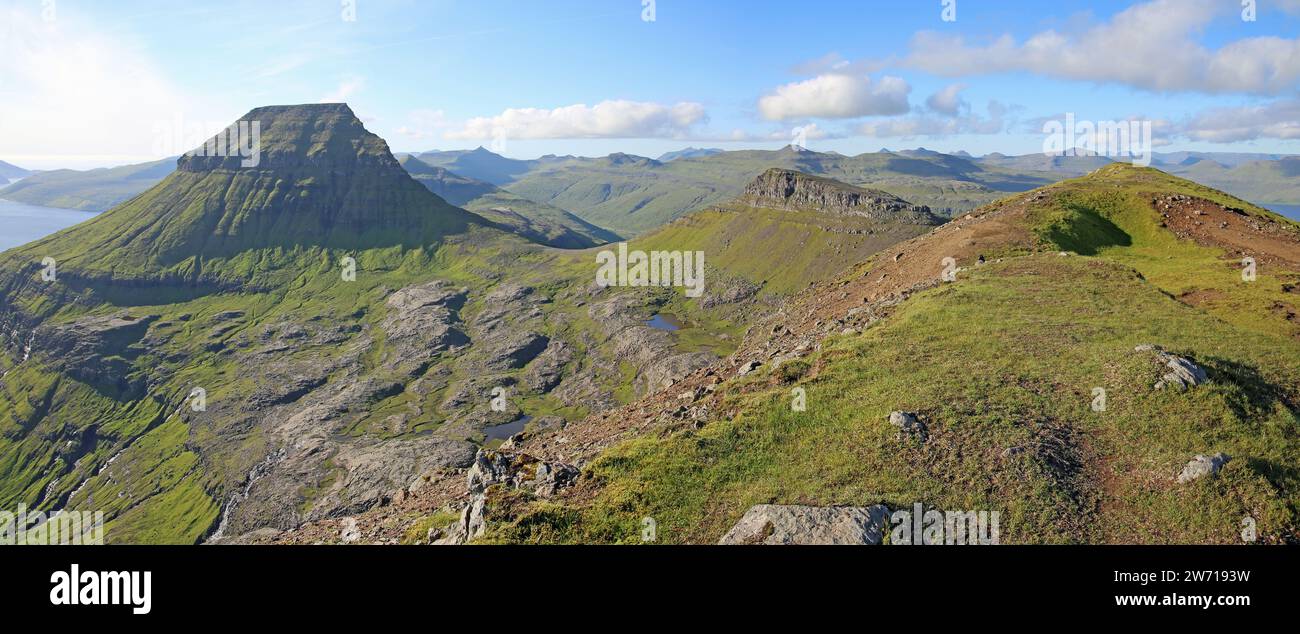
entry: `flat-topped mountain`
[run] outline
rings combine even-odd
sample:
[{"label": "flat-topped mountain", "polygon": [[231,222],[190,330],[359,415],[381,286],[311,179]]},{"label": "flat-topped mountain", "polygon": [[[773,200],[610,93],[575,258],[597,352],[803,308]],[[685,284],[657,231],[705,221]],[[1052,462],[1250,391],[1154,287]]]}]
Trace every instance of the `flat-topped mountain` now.
[{"label": "flat-topped mountain", "polygon": [[[361,249],[388,246],[418,247],[435,243],[474,224],[486,224],[483,219],[446,203],[411,178],[389,151],[386,142],[368,131],[345,104],[258,107],[240,119],[241,129],[257,135],[229,145],[220,156],[188,154],[178,159],[177,170],[147,191],[96,218],[19,250],[30,258],[54,257],[72,274],[96,278],[177,277],[188,279],[242,279],[313,249]],[[272,250],[235,267],[220,263],[255,250]],[[253,154],[237,152],[236,145],[257,149]]]},{"label": "flat-topped mountain", "polygon": [[740,198],[743,203],[761,207],[791,210],[814,209],[822,213],[865,217],[880,220],[932,225],[939,224],[943,221],[925,206],[914,205],[888,192],[849,185],[831,179],[814,176],[787,169],[773,168],[760,175],[745,188]]}]

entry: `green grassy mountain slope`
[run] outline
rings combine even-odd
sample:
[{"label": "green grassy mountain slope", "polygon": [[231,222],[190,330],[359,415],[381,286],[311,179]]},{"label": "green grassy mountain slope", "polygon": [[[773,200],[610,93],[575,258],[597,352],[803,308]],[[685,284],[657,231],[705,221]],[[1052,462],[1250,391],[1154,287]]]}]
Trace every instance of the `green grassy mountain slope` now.
[{"label": "green grassy mountain slope", "polygon": [[[486,492],[487,542],[639,542],[644,517],[654,518],[660,543],[715,543],[754,503],[869,506],[1000,511],[1002,543],[1239,543],[1243,517],[1255,521],[1262,542],[1295,542],[1300,521],[1300,336],[1294,288],[1300,281],[1300,226],[1226,194],[1153,170],[1116,164],[1075,180],[1005,199],[882,252],[855,269],[806,289],[755,328],[729,361],[691,376],[639,404],[570,426],[564,435],[592,448],[581,456],[543,436],[518,449],[541,459],[582,460],[586,477],[565,495],[542,501],[506,486]],[[1203,368],[1207,382],[1182,389],[1155,387],[1170,368],[1144,343],[1159,346]],[[1181,483],[1177,477],[1191,458],[1220,452],[1232,457],[1219,474]],[[892,411],[916,412],[928,430],[924,437],[902,434],[886,420]],[[672,415],[680,403],[709,413],[703,422]],[[1257,259],[1259,276],[1247,282],[1240,273],[1243,254]],[[941,282],[947,256],[959,263],[953,282]],[[791,409],[793,388],[806,392],[806,411]]]},{"label": "green grassy mountain slope", "polygon": [[55,170],[37,173],[0,190],[0,198],[35,205],[91,211],[104,211],[148,189],[174,171],[177,159],[171,158],[146,163],[82,171],[72,170]]},{"label": "green grassy mountain slope", "polygon": [[1276,160],[1263,160],[1246,162],[1236,166],[1226,167],[1210,160],[1205,160],[1170,170],[1181,176],[1261,204],[1277,203],[1294,205],[1300,202],[1300,157],[1286,157]]},{"label": "green grassy mountain slope", "polygon": [[27,170],[12,164],[0,160],[0,185],[7,181],[20,179],[30,175],[32,173]]},{"label": "green grassy mountain slope", "polygon": [[850,184],[880,189],[947,214],[986,204],[1001,195],[1046,184],[1058,178],[1048,174],[1022,174],[994,167],[985,167],[967,159],[946,155],[912,157],[889,153],[866,154],[852,157],[787,148],[777,151],[738,151],[674,160],[667,163],[618,155],[598,159],[562,158],[536,161],[527,173],[506,185],[512,192],[570,210],[586,220],[628,236],[641,233],[704,206],[725,202],[738,195],[744,186],[767,169],[777,167],[830,178]]},{"label": "green grassy mountain slope", "polygon": [[56,259],[66,277],[121,285],[134,279],[165,280],[192,285],[248,283],[274,268],[272,261],[318,260],[323,250],[435,245],[445,235],[465,231],[468,225],[485,221],[433,197],[403,171],[382,140],[366,131],[345,104],[258,108],[242,119],[261,122],[261,156],[258,166],[241,167],[241,157],[182,156],[175,171],[155,186],[118,207],[87,222],[6,254],[8,258],[38,262],[47,256]]},{"label": "green grassy mountain slope", "polygon": [[[411,178],[345,105],[261,107],[246,117],[261,121],[263,156],[255,168],[219,157],[186,157],[173,175],[98,219],[0,256],[0,506],[105,511],[112,543],[183,543],[274,535],[310,524],[379,509],[471,463],[478,447],[493,447],[519,428],[546,430],[627,403],[733,352],[751,316],[782,301],[762,268],[711,268],[704,296],[692,300],[675,288],[596,287],[596,252],[544,249],[445,202]],[[673,333],[649,324],[663,312],[679,316],[685,327]],[[55,279],[42,277],[45,256],[58,262]],[[805,256],[770,248],[762,255],[784,260]],[[840,244],[877,237],[846,232]],[[493,407],[497,388],[505,392],[504,408]],[[663,248],[687,248],[666,238]]]},{"label": "green grassy mountain slope", "polygon": [[640,249],[681,249],[705,252],[711,267],[748,282],[761,284],[764,293],[793,294],[830,272],[842,270],[891,245],[911,238],[942,222],[926,208],[914,206],[894,196],[788,170],[771,169],[753,180],[737,199],[689,215],[633,241]]},{"label": "green grassy mountain slope", "polygon": [[[387,386],[357,350],[371,341],[368,293],[383,297],[436,265],[436,254],[451,239],[474,245],[480,263],[503,251],[529,247],[523,241],[488,227],[485,220],[443,202],[409,177],[344,104],[256,108],[244,119],[260,121],[262,157],[257,167],[241,167],[238,158],[183,156],[176,172],[146,192],[90,221],[0,256],[0,323],[4,324],[0,352],[0,503],[46,509],[81,508],[105,511],[110,542],[193,542],[230,520],[238,498],[266,505],[267,499],[239,488],[258,464],[284,450],[286,438],[303,439],[304,417],[292,421],[275,407],[309,399],[318,408],[304,418],[335,421],[342,413],[326,394],[341,389],[353,408],[386,395]],[[368,454],[380,440],[342,442],[323,424],[309,426],[320,461],[290,452],[285,459],[314,477],[328,477],[331,459]],[[455,461],[460,445],[428,438],[420,445],[430,461]],[[341,274],[344,257],[355,257],[358,283]],[[42,277],[45,257],[57,261],[57,276]],[[200,387],[209,406],[197,409],[190,397]],[[444,330],[443,347],[458,339]]]},{"label": "green grassy mountain slope", "polygon": [[619,239],[617,235],[589,223],[561,209],[529,200],[483,181],[454,174],[444,168],[429,166],[411,155],[400,159],[403,168],[431,191],[451,203],[474,212],[504,229],[541,243],[560,248],[585,248]]}]

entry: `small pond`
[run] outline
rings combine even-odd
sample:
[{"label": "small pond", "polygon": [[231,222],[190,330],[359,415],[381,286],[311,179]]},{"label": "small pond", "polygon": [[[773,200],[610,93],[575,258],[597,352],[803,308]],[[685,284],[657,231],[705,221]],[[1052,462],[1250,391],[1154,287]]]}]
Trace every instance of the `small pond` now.
[{"label": "small pond", "polygon": [[524,415],[513,421],[502,424],[484,427],[485,441],[498,440],[505,440],[518,433],[523,431],[528,422],[533,418],[529,415]]},{"label": "small pond", "polygon": [[663,313],[655,315],[645,323],[652,328],[668,331],[675,331],[687,327],[685,323],[672,314]]}]

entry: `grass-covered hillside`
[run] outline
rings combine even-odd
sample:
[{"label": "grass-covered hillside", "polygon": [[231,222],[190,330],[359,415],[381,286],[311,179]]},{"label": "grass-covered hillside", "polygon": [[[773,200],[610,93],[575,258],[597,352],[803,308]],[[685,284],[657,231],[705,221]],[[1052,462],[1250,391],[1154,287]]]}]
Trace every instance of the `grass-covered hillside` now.
[{"label": "grass-covered hillside", "polygon": [[568,209],[588,221],[628,236],[642,233],[706,205],[722,203],[738,195],[748,183],[768,169],[776,167],[834,179],[849,184],[880,189],[946,214],[970,209],[1012,192],[1019,192],[1054,181],[1051,174],[1016,172],[997,167],[986,167],[964,158],[947,155],[908,156],[886,152],[849,157],[837,154],[819,153],[788,147],[778,151],[735,151],[663,162],[617,154],[597,159],[564,157],[537,160],[528,172],[503,186],[520,195]]},{"label": "grass-covered hillside", "polygon": [[1050,172],[985,165],[969,158],[930,152],[894,153],[885,151],[851,157],[790,147],[775,151],[756,150],[690,153],[661,160],[623,154],[597,158],[547,156],[532,160],[507,159],[482,148],[472,151],[420,153],[418,159],[459,175],[493,183],[526,198],[569,210],[583,219],[626,236],[641,234],[703,207],[724,203],[739,195],[745,186],[769,168],[782,168],[833,179],[845,183],[884,190],[945,215],[967,210],[1012,192],[1019,192],[1055,181],[1061,177]]},{"label": "grass-covered hillside", "polygon": [[[549,501],[503,488],[488,491],[489,542],[640,542],[643,517],[655,518],[659,542],[715,543],[752,504],[884,505],[1001,512],[1002,543],[1239,543],[1244,518],[1252,518],[1263,542],[1295,541],[1300,526],[1300,227],[1228,195],[1156,171],[1118,164],[1070,181],[994,203],[931,233],[885,250],[852,272],[816,286],[784,305],[781,312],[751,332],[730,366],[704,371],[665,391],[660,409],[652,404],[585,421],[564,432],[567,438],[628,438],[610,428],[642,430],[631,437],[596,452],[573,490]],[[1184,391],[1154,387],[1168,371],[1151,350],[1134,349],[1150,343],[1203,368],[1209,381]],[[1176,481],[1194,455],[1224,452],[1232,458],[1217,475],[1189,482]],[[927,437],[904,436],[886,420],[893,410],[917,413],[927,427]],[[537,438],[522,450],[564,461],[579,458],[553,438]],[[705,423],[685,424],[654,412],[670,411],[675,402],[707,407]],[[1257,278],[1246,281],[1239,250],[1258,261]],[[940,282],[946,256],[960,264],[953,282]],[[753,358],[765,364],[741,377],[729,368]],[[792,411],[792,389],[806,390],[807,411]],[[1095,408],[1098,388],[1106,390],[1102,412]]]},{"label": "grass-covered hillside", "polygon": [[0,190],[0,198],[36,205],[90,211],[104,211],[132,197],[153,186],[173,171],[176,159],[172,158],[145,163],[81,171],[77,170],[55,170],[36,173]]},{"label": "grass-covered hillside", "polygon": [[484,181],[458,175],[444,168],[427,165],[415,157],[408,155],[400,159],[402,166],[414,179],[451,204],[470,210],[508,231],[546,245],[561,248],[585,248],[618,240],[619,236],[585,221],[562,209],[529,200]]},{"label": "grass-covered hillside", "polygon": [[25,169],[4,161],[0,161],[0,185],[8,181],[17,180],[28,176],[32,173]]},{"label": "grass-covered hillside", "polygon": [[[470,465],[478,448],[496,446],[520,428],[539,433],[626,404],[733,353],[751,319],[783,301],[789,274],[725,255],[731,233],[712,238],[693,232],[713,254],[703,297],[689,300],[674,288],[600,288],[595,284],[596,250],[574,251],[541,247],[447,203],[411,178],[344,105],[259,108],[244,118],[261,120],[264,150],[260,166],[243,168],[222,157],[188,157],[157,186],[95,219],[0,256],[0,506],[105,511],[112,543],[186,543],[264,535],[383,507],[421,482],[435,481]],[[767,245],[761,257],[790,262],[807,256],[798,243]],[[880,236],[849,232],[833,238],[847,252],[862,253],[857,242],[884,246]],[[655,245],[632,242],[630,247],[684,250],[696,245],[666,234]],[[650,325],[655,315],[672,317],[676,332]],[[827,244],[827,237],[812,231],[809,245]],[[48,280],[46,256],[57,263]]]}]

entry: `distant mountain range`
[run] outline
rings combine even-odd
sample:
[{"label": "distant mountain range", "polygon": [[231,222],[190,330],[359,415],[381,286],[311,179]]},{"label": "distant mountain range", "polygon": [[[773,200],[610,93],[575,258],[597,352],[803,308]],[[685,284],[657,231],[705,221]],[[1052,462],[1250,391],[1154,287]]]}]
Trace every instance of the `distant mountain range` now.
[{"label": "distant mountain range", "polygon": [[0,161],[0,185],[10,181],[14,181],[26,177],[31,173],[29,171],[4,161]]},{"label": "distant mountain range", "polygon": [[34,173],[21,181],[0,190],[0,198],[36,205],[90,211],[104,211],[146,190],[160,181],[175,169],[176,157],[152,162],[81,171],[64,169]]},{"label": "distant mountain range", "polygon": [[664,163],[683,158],[695,158],[713,155],[723,153],[724,150],[713,148],[699,148],[690,147],[680,150],[667,152],[658,157],[659,162]]},{"label": "distant mountain range", "polygon": [[487,182],[455,174],[444,168],[429,165],[409,155],[398,160],[412,177],[449,203],[470,210],[508,230],[543,244],[560,248],[585,248],[618,240],[618,235],[591,224],[564,210],[547,204],[535,202],[502,189]]},{"label": "distant mountain range", "polygon": [[[923,148],[847,156],[799,149],[727,151],[687,148],[654,159],[621,153],[597,158],[549,155],[529,160],[509,159],[481,147],[473,150],[433,151],[409,155],[423,164],[446,170],[449,174],[498,188],[491,199],[460,203],[489,214],[497,207],[569,227],[586,238],[572,242],[558,233],[534,232],[534,237],[548,243],[574,245],[643,233],[703,207],[727,201],[738,194],[747,183],[768,168],[778,167],[883,190],[951,216],[1006,195],[1089,173],[1114,161],[1104,156],[987,155],[976,158],[962,152],[947,154]],[[1153,166],[1261,204],[1300,205],[1300,180],[1293,177],[1298,157],[1272,154],[1177,152],[1154,154]],[[38,205],[101,211],[144,190],[170,172],[172,160],[82,172],[63,170],[39,173],[0,191],[0,197]],[[566,215],[578,218],[586,227],[582,228]],[[450,179],[442,186],[455,188]]]}]

